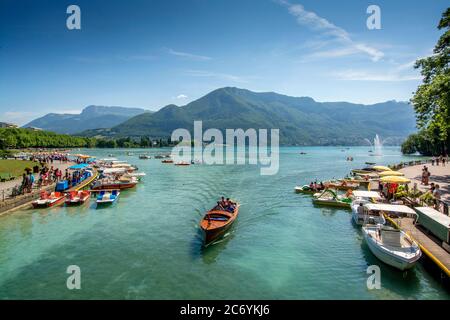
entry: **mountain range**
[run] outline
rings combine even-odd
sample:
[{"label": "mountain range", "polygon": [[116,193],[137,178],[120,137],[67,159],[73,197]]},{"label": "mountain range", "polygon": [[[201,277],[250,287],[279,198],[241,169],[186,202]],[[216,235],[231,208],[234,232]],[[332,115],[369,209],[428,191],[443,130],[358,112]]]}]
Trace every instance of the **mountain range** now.
[{"label": "mountain range", "polygon": [[139,114],[146,112],[146,110],[139,108],[131,108],[112,106],[97,106],[91,105],[84,108],[80,114],[64,114],[50,113],[32,121],[22,127],[35,127],[54,132],[66,134],[75,134],[89,129],[108,128],[115,126]]},{"label": "mountain range", "polygon": [[203,129],[216,128],[221,130],[241,128],[245,130],[250,128],[261,129],[280,128],[280,143],[286,145],[367,145],[366,138],[372,139],[377,133],[384,139],[388,138],[389,144],[399,144],[411,133],[415,131],[415,115],[412,107],[406,102],[389,101],[368,105],[343,102],[318,102],[309,97],[293,97],[272,92],[255,92],[233,87],[226,87],[215,90],[184,106],[168,105],[155,112],[147,112],[143,109],[132,108],[89,106],[79,115],[48,114],[25,125],[43,128],[47,130],[93,137],[137,137],[148,136],[152,138],[168,138],[176,128],[185,128],[192,131],[194,120],[203,120]]},{"label": "mountain range", "polygon": [[132,136],[169,137],[174,129],[180,128],[193,129],[193,121],[198,120],[203,120],[203,130],[210,128],[217,128],[221,130],[228,128],[241,128],[245,130],[249,128],[276,128],[280,129],[280,143],[286,145],[362,145],[367,144],[364,138],[372,138],[377,134],[388,140],[389,144],[400,144],[406,136],[415,131],[415,116],[412,108],[407,102],[388,101],[370,105],[357,104],[345,102],[318,102],[309,97],[293,97],[270,92],[259,93],[232,87],[226,87],[215,90],[200,98],[184,106],[169,105],[156,112],[142,114],[131,118],[122,123],[107,129],[87,130],[81,135],[103,137],[121,137]]}]

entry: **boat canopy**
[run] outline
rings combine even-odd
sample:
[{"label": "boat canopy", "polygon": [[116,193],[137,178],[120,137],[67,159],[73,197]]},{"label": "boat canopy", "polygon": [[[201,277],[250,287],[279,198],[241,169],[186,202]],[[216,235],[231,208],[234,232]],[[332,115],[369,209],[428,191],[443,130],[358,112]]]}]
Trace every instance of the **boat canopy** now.
[{"label": "boat canopy", "polygon": [[397,171],[391,171],[387,170],[389,171],[384,171],[377,174],[382,177],[383,176],[403,176],[405,175],[401,172]]},{"label": "boat canopy", "polygon": [[378,203],[369,203],[364,206],[369,210],[375,210],[380,211],[393,212],[409,214],[415,214],[416,216],[416,212],[412,209],[411,208],[404,205],[381,204],[380,204]]},{"label": "boat canopy", "polygon": [[354,190],[352,194],[357,197],[371,198],[380,199],[381,197],[381,196],[378,192],[374,191],[370,191]]},{"label": "boat canopy", "polygon": [[400,176],[383,176],[385,177],[381,177],[380,180],[381,182],[392,183],[408,183],[412,182],[408,179],[404,177]]},{"label": "boat canopy", "polygon": [[419,212],[421,214],[425,215],[436,222],[447,228],[450,228],[450,217],[430,207],[416,207],[415,210]]},{"label": "boat canopy", "polygon": [[391,169],[389,167],[380,165],[375,165],[377,166],[373,166],[373,170],[374,169],[378,171],[391,171]]},{"label": "boat canopy", "polygon": [[102,172],[105,174],[117,173],[121,173],[126,172],[126,168],[105,168]]},{"label": "boat canopy", "polygon": [[71,169],[76,170],[86,168],[88,165],[89,167],[89,164],[83,163],[79,164],[77,164],[69,167],[68,169]]}]

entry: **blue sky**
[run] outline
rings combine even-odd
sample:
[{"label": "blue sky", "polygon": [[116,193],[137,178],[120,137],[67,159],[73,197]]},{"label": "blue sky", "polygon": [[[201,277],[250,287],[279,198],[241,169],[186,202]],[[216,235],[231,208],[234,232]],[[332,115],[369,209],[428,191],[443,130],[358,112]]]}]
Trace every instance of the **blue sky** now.
[{"label": "blue sky", "polygon": [[[137,107],[156,110],[170,103],[184,105],[219,87],[234,86],[257,91],[273,91],[294,96],[310,96],[319,101],[342,101],[372,103],[389,100],[408,100],[420,81],[419,73],[411,67],[416,59],[430,54],[440,34],[436,27],[442,13],[448,5],[448,0],[418,1],[396,0],[371,1],[357,0],[336,1],[310,0],[207,0],[159,1],[38,0],[0,0],[0,120],[21,124],[49,112],[76,113],[89,104]],[[66,9],[71,3],[81,7],[81,30],[67,30],[66,25]],[[366,27],[367,7],[376,3],[381,9],[381,30],[370,30]]]}]

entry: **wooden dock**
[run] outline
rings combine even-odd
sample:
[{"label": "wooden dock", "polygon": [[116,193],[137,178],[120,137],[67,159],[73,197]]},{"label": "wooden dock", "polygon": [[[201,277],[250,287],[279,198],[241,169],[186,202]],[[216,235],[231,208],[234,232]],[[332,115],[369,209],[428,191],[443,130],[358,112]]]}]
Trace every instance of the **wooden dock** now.
[{"label": "wooden dock", "polygon": [[433,239],[433,236],[429,235],[426,231],[414,224],[414,218],[403,218],[394,220],[388,217],[386,218],[398,228],[406,232],[419,244],[422,251],[425,254],[450,278],[450,253],[448,252],[442,247],[437,239]]}]

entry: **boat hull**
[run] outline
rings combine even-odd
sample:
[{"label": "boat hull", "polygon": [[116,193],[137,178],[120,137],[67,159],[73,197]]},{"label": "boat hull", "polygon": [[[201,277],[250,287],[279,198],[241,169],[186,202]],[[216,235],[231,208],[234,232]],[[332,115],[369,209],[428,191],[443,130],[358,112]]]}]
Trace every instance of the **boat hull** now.
[{"label": "boat hull", "polygon": [[62,197],[52,202],[50,201],[42,202],[34,201],[32,204],[34,209],[35,208],[48,208],[56,206],[61,204],[64,203],[64,197]]},{"label": "boat hull", "polygon": [[135,187],[137,183],[133,183],[127,183],[109,184],[105,184],[93,186],[91,189],[94,190],[120,190],[127,189]]},{"label": "boat hull", "polygon": [[75,206],[83,204],[89,199],[89,196],[85,196],[85,197],[74,199],[67,199],[65,202],[66,205],[71,206]]},{"label": "boat hull", "polygon": [[380,260],[386,264],[398,269],[402,271],[407,270],[413,268],[422,255],[419,254],[410,259],[402,258],[391,254],[378,245],[376,241],[369,234],[366,230],[363,230],[364,236],[369,248],[372,253]]},{"label": "boat hull", "polygon": [[219,239],[230,229],[234,222],[234,221],[229,224],[225,225],[224,227],[211,230],[208,230],[202,229],[202,236],[205,247],[206,246]]},{"label": "boat hull", "polygon": [[338,207],[343,208],[350,209],[350,205],[349,203],[331,200],[313,199],[313,203],[316,205],[327,206]]}]

